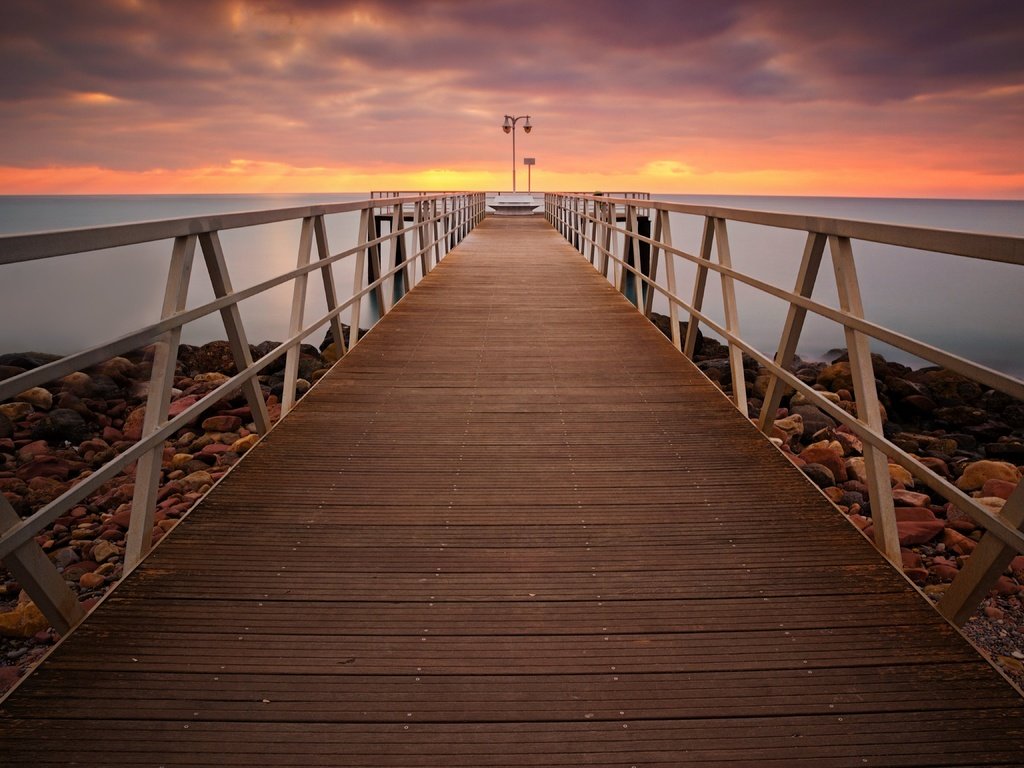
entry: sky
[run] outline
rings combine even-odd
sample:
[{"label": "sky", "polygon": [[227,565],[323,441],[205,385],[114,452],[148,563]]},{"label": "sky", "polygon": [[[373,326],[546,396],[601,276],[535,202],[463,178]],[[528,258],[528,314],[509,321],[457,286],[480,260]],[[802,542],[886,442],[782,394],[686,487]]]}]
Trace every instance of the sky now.
[{"label": "sky", "polygon": [[536,190],[1024,199],[1024,1],[1007,0],[421,0],[3,0],[0,28],[0,194],[258,193],[511,188],[512,139],[500,129],[504,114],[531,115],[532,133],[516,132],[519,187],[527,186],[523,156],[536,157],[532,183]]}]

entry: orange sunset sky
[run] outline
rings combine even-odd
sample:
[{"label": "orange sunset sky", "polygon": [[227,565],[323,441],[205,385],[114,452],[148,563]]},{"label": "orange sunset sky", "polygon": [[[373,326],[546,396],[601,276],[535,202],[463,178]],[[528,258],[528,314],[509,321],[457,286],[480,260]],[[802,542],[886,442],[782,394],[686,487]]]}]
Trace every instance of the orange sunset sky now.
[{"label": "orange sunset sky", "polygon": [[4,0],[0,30],[0,194],[87,193],[358,192],[374,189],[509,189],[512,141],[499,129],[505,113],[532,115],[533,133],[517,133],[518,154],[537,157],[533,189],[925,197],[1024,198],[1024,3],[1019,0],[678,0],[422,0]]}]

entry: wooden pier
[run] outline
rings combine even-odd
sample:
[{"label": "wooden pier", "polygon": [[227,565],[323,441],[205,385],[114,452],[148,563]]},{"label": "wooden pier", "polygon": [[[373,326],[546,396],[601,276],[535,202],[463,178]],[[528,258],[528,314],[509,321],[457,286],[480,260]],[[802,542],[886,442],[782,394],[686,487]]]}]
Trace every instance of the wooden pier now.
[{"label": "wooden pier", "polygon": [[488,217],[368,334],[2,705],[0,766],[815,766],[1012,766],[1024,761],[1024,699],[938,614],[721,393],[540,217]]}]

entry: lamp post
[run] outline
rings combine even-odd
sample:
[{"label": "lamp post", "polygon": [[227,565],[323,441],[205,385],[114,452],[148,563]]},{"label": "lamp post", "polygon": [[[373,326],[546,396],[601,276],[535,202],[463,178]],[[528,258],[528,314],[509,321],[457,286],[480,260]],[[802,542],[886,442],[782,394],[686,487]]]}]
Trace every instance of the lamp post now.
[{"label": "lamp post", "polygon": [[525,121],[523,127],[524,133],[530,133],[532,128],[529,115],[519,116],[511,116],[506,114],[504,117],[504,123],[502,127],[506,134],[512,133],[512,156],[513,178],[513,193],[516,192],[516,162],[515,139],[515,127],[517,122],[523,118]]}]

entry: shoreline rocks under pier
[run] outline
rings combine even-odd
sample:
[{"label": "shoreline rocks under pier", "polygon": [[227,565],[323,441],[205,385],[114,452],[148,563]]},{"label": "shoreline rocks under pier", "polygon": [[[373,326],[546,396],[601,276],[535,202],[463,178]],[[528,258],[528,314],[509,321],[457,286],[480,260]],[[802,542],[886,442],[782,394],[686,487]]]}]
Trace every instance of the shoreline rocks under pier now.
[{"label": "shoreline rocks under pier", "polygon": [[[938,367],[915,369],[871,355],[886,438],[996,514],[1022,478],[1024,467],[1024,402]],[[778,447],[856,526],[871,536],[871,517],[861,441],[851,431],[808,402],[806,397],[789,389],[784,396],[769,436]],[[889,467],[905,574],[933,601],[938,600],[966,562],[984,531],[960,510],[916,480],[905,468],[890,462]],[[963,630],[1020,686],[1024,688],[1024,554],[1013,560]],[[850,366],[845,350],[833,350],[829,362],[796,360],[792,368],[796,377],[851,414],[856,415]],[[727,346],[700,335],[693,362],[724,392],[731,395],[732,385]],[[750,418],[758,417],[770,375],[751,358],[744,357],[744,376]],[[670,318],[656,314],[652,319],[665,335],[671,337]]]},{"label": "shoreline rocks under pier", "polygon": [[[152,364],[152,348],[146,348],[28,390],[0,406],[0,491],[23,518],[64,493],[76,482],[134,444],[141,437]],[[166,442],[152,538],[156,543],[258,439],[248,405],[239,390],[213,405]],[[124,550],[134,488],[133,464],[39,534],[35,538],[88,609],[122,576]],[[44,617],[6,570],[0,567],[0,693],[10,687],[58,638]],[[228,342],[216,341],[200,346],[180,345],[169,411],[173,417],[237,373]],[[306,344],[301,348],[297,394],[300,398],[336,359],[325,342],[325,352]],[[280,418],[285,359],[279,357],[259,379],[272,423]],[[0,355],[0,379],[6,379],[59,358],[32,352]],[[279,346],[274,341],[250,347],[255,360]]]}]

